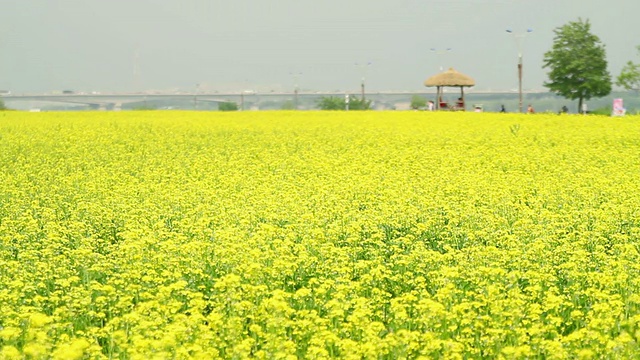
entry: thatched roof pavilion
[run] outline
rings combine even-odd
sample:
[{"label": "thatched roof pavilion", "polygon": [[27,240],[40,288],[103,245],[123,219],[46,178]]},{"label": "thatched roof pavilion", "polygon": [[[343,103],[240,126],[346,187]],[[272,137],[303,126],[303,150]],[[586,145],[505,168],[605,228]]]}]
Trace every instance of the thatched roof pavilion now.
[{"label": "thatched roof pavilion", "polygon": [[460,87],[461,91],[461,103],[459,102],[454,109],[464,110],[464,87],[470,87],[475,85],[474,79],[451,68],[446,71],[433,76],[427,79],[424,83],[426,87],[437,87],[436,105],[436,109],[440,109],[442,104],[443,104],[441,100],[443,87]]}]

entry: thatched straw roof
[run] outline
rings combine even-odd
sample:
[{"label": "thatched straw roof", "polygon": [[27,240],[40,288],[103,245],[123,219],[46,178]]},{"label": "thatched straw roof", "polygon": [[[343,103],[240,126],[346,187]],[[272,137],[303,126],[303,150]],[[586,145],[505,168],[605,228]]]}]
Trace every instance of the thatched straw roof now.
[{"label": "thatched straw roof", "polygon": [[474,86],[476,82],[472,78],[457,71],[452,68],[446,71],[433,76],[427,79],[424,84],[428,87],[439,86]]}]

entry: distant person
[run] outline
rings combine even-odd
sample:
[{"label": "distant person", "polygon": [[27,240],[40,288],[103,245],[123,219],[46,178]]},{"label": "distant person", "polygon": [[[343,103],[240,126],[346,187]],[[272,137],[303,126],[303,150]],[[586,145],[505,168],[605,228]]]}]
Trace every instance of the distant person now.
[{"label": "distant person", "polygon": [[435,105],[433,101],[429,100],[428,103],[428,109],[429,111],[433,111],[435,107]]},{"label": "distant person", "polygon": [[506,113],[506,109],[504,105],[501,105],[500,111],[498,112],[502,113]]},{"label": "distant person", "polygon": [[527,113],[531,114],[535,113],[535,111],[532,105],[530,103],[527,108]]},{"label": "distant person", "polygon": [[443,100],[442,96],[440,96],[439,101],[439,107],[440,109],[444,109],[448,108],[448,103]]}]

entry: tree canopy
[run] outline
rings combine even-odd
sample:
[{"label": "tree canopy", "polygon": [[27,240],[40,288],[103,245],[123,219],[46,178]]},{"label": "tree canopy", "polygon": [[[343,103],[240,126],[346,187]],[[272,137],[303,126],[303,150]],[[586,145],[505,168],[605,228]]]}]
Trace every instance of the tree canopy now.
[{"label": "tree canopy", "polygon": [[583,101],[595,97],[602,97],[608,95],[611,91],[611,76],[607,69],[605,47],[597,36],[590,32],[591,25],[588,20],[579,19],[578,21],[570,22],[554,30],[555,35],[552,49],[546,52],[544,56],[544,67],[550,70],[548,74],[549,81],[544,84],[550,91],[572,100],[579,100],[578,111],[582,108]]},{"label": "tree canopy", "polygon": [[[634,63],[632,61],[628,61],[621,71],[620,75],[616,78],[616,85],[620,86],[628,90],[640,90],[640,64]],[[640,46],[637,46],[638,53],[640,54]]]},{"label": "tree canopy", "polygon": [[419,95],[413,95],[411,101],[411,108],[415,110],[423,108],[427,105],[427,100],[423,97]]},{"label": "tree canopy", "polygon": [[287,101],[283,102],[280,108],[282,110],[297,110],[295,102],[292,100],[285,100]]},{"label": "tree canopy", "polygon": [[221,111],[237,111],[238,109],[238,105],[234,102],[220,102],[218,105],[218,110]]},{"label": "tree canopy", "polygon": [[[322,110],[347,110],[347,104],[344,98],[332,96],[327,97],[322,97],[318,102],[318,108]],[[361,99],[355,96],[351,95],[349,98],[349,110],[369,110],[371,107],[371,100]]]}]

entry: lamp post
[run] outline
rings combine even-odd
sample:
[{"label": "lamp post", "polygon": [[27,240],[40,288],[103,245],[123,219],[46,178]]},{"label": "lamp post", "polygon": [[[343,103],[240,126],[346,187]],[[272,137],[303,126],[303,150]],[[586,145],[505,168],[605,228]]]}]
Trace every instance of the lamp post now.
[{"label": "lamp post", "polygon": [[256,92],[253,90],[244,90],[240,92],[241,102],[240,112],[245,110],[245,96],[248,95],[256,95]]},{"label": "lamp post", "polygon": [[366,71],[369,66],[372,65],[372,62],[368,62],[365,64],[366,63],[361,64],[355,63],[354,65],[361,68],[362,73],[361,82],[361,99],[364,104],[365,96],[365,83]]},{"label": "lamp post", "polygon": [[[433,48],[429,49],[433,52],[440,58],[452,50],[452,48],[448,48],[439,50],[435,48]],[[439,59],[440,65],[440,72],[443,72],[444,70],[441,59]]]},{"label": "lamp post", "polygon": [[293,76],[294,80],[294,110],[298,110],[298,102],[299,86],[298,82],[300,74],[301,75],[302,75],[301,71],[300,73],[289,73]]},{"label": "lamp post", "polygon": [[518,82],[519,104],[519,112],[522,113],[523,111],[523,99],[522,86],[523,68],[523,64],[522,43],[525,36],[534,30],[528,28],[526,32],[514,32],[510,29],[507,29],[506,32],[513,35],[517,45],[518,51],[518,62],[517,66],[518,72]]},{"label": "lamp post", "polygon": [[195,86],[194,99],[194,110],[197,110],[198,108],[198,106],[197,97],[200,85],[198,82]]}]

